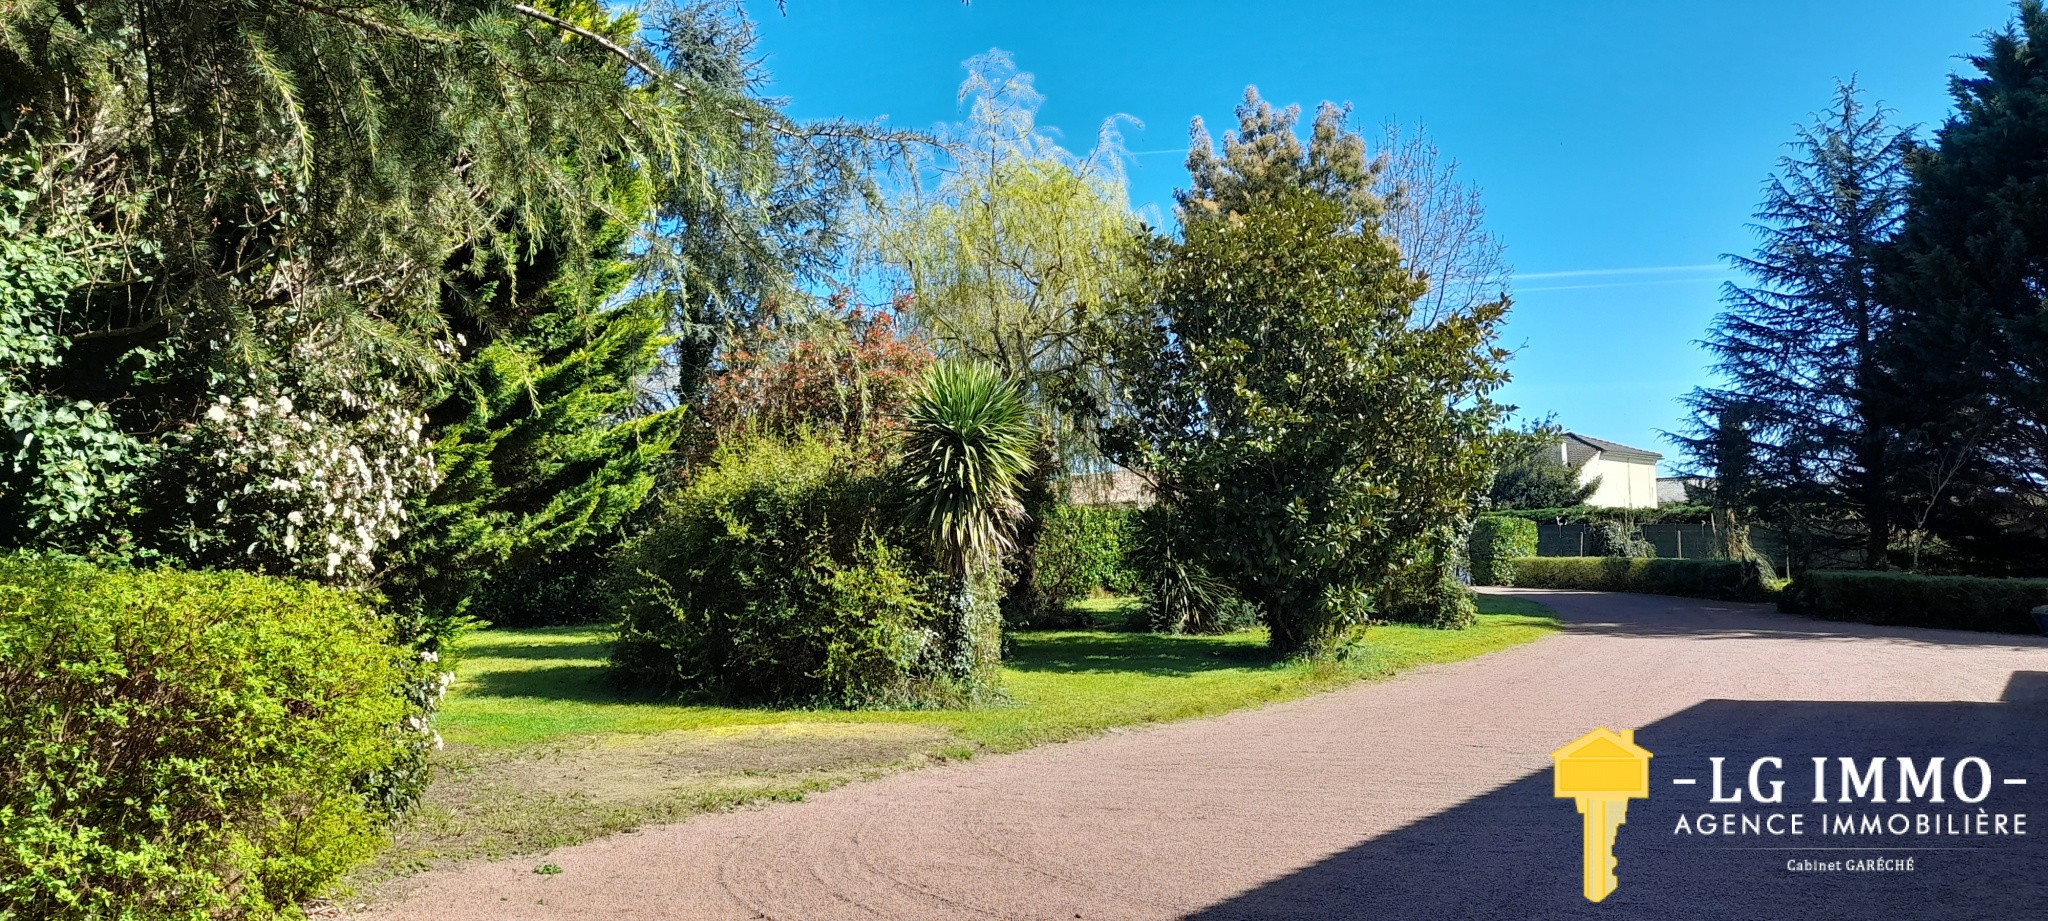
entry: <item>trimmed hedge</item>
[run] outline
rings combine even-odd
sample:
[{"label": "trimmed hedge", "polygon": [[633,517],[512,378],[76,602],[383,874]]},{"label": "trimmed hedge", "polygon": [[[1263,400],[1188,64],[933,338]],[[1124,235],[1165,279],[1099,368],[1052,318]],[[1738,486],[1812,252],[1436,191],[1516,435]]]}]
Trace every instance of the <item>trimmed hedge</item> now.
[{"label": "trimmed hedge", "polygon": [[1839,621],[1991,632],[2038,633],[2030,614],[2033,608],[2048,604],[2048,581],[1952,576],[1933,576],[1886,572],[1811,571],[1803,574],[1787,589],[1780,603],[1783,610]]},{"label": "trimmed hedge", "polygon": [[1486,515],[1474,521],[1469,541],[1468,553],[1473,584],[1508,586],[1515,585],[1517,559],[1537,557],[1538,529],[1535,523],[1524,518],[1499,515]]},{"label": "trimmed hedge", "polygon": [[1766,597],[1764,566],[1753,561],[1621,558],[1617,557],[1533,557],[1514,560],[1516,586],[1528,587],[1648,593],[1726,600],[1758,600]]},{"label": "trimmed hedge", "polygon": [[428,664],[388,643],[384,622],[347,595],[307,583],[236,573],[121,571],[27,557],[0,557],[0,919],[254,919],[287,916],[381,846],[387,816],[377,788],[406,763],[423,727],[400,727],[408,712],[404,691]]}]

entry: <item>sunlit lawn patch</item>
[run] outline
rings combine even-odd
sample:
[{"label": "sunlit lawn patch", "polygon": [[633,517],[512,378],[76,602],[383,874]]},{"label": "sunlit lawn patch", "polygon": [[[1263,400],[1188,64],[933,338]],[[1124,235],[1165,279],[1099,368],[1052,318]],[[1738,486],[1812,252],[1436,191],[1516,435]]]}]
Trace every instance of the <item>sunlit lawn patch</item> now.
[{"label": "sunlit lawn patch", "polygon": [[535,851],[747,801],[800,798],[804,793],[931,762],[1087,736],[1110,728],[1204,716],[1291,698],[1425,664],[1458,660],[1534,640],[1557,628],[1547,611],[1529,601],[1481,596],[1481,622],[1464,632],[1393,626],[1374,627],[1343,661],[1315,666],[1275,661],[1260,630],[1215,637],[1169,636],[1123,630],[1119,599],[1088,602],[1098,617],[1098,629],[1018,633],[1003,673],[1006,702],[970,710],[843,711],[742,707],[620,694],[606,679],[606,629],[591,627],[484,631],[466,640],[458,684],[438,725],[451,747],[426,808],[400,834],[398,846],[371,879],[455,858]]}]

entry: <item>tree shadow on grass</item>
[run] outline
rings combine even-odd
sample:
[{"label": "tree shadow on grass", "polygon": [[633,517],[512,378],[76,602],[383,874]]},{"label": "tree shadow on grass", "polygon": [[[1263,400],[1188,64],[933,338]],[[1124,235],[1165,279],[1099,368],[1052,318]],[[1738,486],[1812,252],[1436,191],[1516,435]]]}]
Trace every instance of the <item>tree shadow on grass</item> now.
[{"label": "tree shadow on grass", "polygon": [[[1614,844],[1620,888],[1599,905],[1580,895],[1580,820],[1571,801],[1553,798],[1551,772],[1541,771],[1195,913],[1191,919],[1667,919],[2038,919],[2048,901],[2048,843],[2039,830],[2048,795],[2048,672],[2015,672],[2002,702],[1706,701],[1636,731],[1636,742],[1653,752],[1650,798],[1632,801]],[[1988,814],[2027,814],[2026,835],[1846,835],[1817,833],[1819,814],[1976,816],[1980,805]],[[1996,779],[1983,803],[1897,801],[1897,760],[1902,755],[1922,764],[1940,755],[1948,766],[1973,755],[1987,760]],[[1830,798],[1840,795],[1837,757],[1887,758],[1887,803],[1812,803],[1811,757],[1828,757]],[[1783,758],[1784,804],[1710,804],[1714,756],[1727,758],[1725,786],[1745,783],[1751,758]],[[1678,835],[1678,817],[1730,814],[1804,813],[1805,835]],[[1850,859],[1914,857],[1912,872],[1863,872],[1847,869]],[[1844,861],[1835,871],[1793,871],[1787,860]],[[2003,785],[2004,778],[2026,778],[2025,785]],[[1689,777],[1697,783],[1679,787],[1671,779]],[[1884,850],[1813,850],[1809,848],[1879,848]]]},{"label": "tree shadow on grass", "polygon": [[549,643],[508,641],[501,636],[491,636],[489,643],[474,643],[464,648],[463,656],[476,659],[503,659],[527,661],[550,660],[591,660],[601,663],[609,656],[612,643],[608,637],[594,637],[566,643],[560,642]]},{"label": "tree shadow on grass", "polygon": [[1058,673],[1126,673],[1166,677],[1181,677],[1213,670],[1271,666],[1280,660],[1260,641],[1247,642],[1244,637],[1203,637],[1142,633],[1065,632],[1022,636],[1016,652],[1004,664],[1018,671]]}]

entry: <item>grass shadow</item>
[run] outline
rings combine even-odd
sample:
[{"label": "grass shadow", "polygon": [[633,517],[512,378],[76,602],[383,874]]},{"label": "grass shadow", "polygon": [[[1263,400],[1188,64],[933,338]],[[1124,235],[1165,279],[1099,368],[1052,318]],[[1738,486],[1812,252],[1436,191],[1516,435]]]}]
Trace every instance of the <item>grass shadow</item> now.
[{"label": "grass shadow", "polygon": [[1013,670],[1031,672],[1092,673],[1124,673],[1177,677],[1221,669],[1270,666],[1281,661],[1256,633],[1217,637],[1188,636],[1127,632],[1115,633],[1070,631],[1019,635],[1016,653],[1004,664]]}]

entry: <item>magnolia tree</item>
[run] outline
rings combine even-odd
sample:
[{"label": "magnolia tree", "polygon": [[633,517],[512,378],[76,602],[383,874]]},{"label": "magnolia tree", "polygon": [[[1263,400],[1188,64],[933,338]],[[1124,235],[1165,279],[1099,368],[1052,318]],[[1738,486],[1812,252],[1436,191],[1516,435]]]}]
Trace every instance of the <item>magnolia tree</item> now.
[{"label": "magnolia tree", "polygon": [[1471,602],[1450,578],[1470,507],[1491,476],[1498,408],[1489,395],[1505,381],[1505,352],[1493,344],[1507,302],[1445,307],[1433,321],[1417,322],[1417,303],[1429,291],[1379,224],[1386,208],[1375,188],[1377,165],[1339,107],[1324,105],[1305,144],[1295,133],[1297,109],[1276,110],[1248,91],[1237,130],[1217,150],[1197,121],[1189,189],[1178,194],[1182,233],[1150,241],[1142,280],[1122,298],[1105,346],[1118,382],[1105,441],[1121,461],[1154,474],[1173,556],[1221,580],[1260,608],[1277,650],[1311,656],[1331,652],[1375,616],[1461,626],[1472,617]]}]

